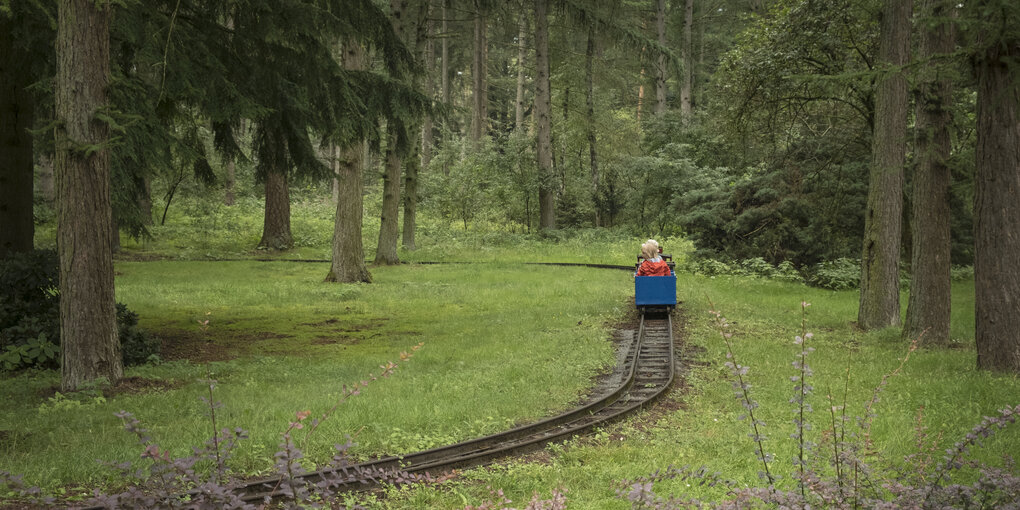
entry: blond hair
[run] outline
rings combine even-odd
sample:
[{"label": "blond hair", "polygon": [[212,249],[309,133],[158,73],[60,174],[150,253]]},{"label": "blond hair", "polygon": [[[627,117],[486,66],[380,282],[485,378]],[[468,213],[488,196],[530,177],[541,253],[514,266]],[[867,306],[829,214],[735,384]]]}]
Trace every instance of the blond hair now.
[{"label": "blond hair", "polygon": [[658,256],[658,244],[654,239],[650,239],[641,245],[641,251],[643,259],[652,259]]}]

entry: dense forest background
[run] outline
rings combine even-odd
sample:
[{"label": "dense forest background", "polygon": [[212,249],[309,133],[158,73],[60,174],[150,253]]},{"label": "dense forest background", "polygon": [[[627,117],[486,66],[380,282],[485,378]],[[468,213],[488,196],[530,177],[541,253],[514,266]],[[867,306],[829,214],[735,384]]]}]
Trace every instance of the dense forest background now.
[{"label": "dense forest background", "polygon": [[[99,255],[118,248],[120,233],[143,239],[182,194],[211,196],[231,207],[241,194],[264,198],[263,250],[287,250],[296,244],[290,226],[290,193],[298,189],[327,194],[337,203],[331,281],[370,281],[362,238],[362,223],[379,219],[375,264],[399,263],[398,249],[415,250],[419,214],[464,228],[559,237],[584,228],[613,229],[635,235],[683,236],[694,242],[697,256],[728,261],[753,258],[802,268],[840,259],[861,260],[861,327],[899,325],[900,269],[911,277],[912,298],[931,295],[948,304],[949,265],[975,266],[979,316],[1005,316],[1017,308],[1009,296],[1018,281],[1014,263],[1000,263],[1017,242],[1017,66],[1020,6],[1003,0],[968,2],[869,0],[548,0],[497,2],[485,0],[288,0],[42,1],[4,0],[0,5],[0,73],[4,104],[0,255],[32,249],[35,225],[56,220],[61,256],[61,295],[112,288],[112,266],[83,259],[85,236]],[[937,306],[912,300],[907,322],[912,335],[931,326],[910,320],[911,314],[945,316]],[[979,364],[1020,367],[1020,356],[1005,346],[999,354],[979,356]],[[108,304],[91,314],[113,317],[112,292]],[[949,326],[940,326],[928,337],[942,343]],[[990,213],[986,222],[975,211],[983,204]],[[932,273],[942,288],[923,280]]]}]

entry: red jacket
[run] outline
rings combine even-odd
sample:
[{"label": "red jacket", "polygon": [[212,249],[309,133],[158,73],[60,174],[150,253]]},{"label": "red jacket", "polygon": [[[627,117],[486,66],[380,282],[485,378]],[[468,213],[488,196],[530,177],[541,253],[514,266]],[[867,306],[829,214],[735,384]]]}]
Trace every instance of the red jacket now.
[{"label": "red jacket", "polygon": [[660,259],[659,261],[644,260],[636,273],[637,276],[670,276],[671,274],[670,268],[664,260]]}]

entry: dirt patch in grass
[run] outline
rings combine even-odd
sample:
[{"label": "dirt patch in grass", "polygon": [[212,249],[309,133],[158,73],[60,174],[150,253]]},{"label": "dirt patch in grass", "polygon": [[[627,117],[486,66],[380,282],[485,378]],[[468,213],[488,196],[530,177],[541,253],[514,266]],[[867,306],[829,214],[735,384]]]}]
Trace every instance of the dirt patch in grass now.
[{"label": "dirt patch in grass", "polygon": [[165,330],[154,333],[160,338],[161,344],[160,357],[165,360],[186,360],[199,363],[215,361],[224,361],[236,358],[239,354],[236,349],[222,341],[217,341],[211,337],[194,332],[175,330]]},{"label": "dirt patch in grass", "polygon": [[[184,381],[157,379],[152,379],[135,376],[123,378],[112,386],[101,388],[102,395],[107,398],[111,398],[120,395],[126,394],[130,395],[171,390],[181,387],[185,384]],[[41,389],[36,393],[41,400],[53,399],[60,390],[60,386],[50,386]],[[4,431],[0,430],[0,444],[2,444]]]},{"label": "dirt patch in grass", "polygon": [[123,378],[112,387],[104,391],[105,397],[111,397],[124,394],[130,395],[148,393],[176,389],[185,385],[184,381],[156,379],[151,379],[135,376]]},{"label": "dirt patch in grass", "polygon": [[353,345],[358,343],[361,339],[356,337],[350,336],[343,335],[339,336],[319,336],[310,341],[314,345],[334,345],[338,344],[343,345]]}]

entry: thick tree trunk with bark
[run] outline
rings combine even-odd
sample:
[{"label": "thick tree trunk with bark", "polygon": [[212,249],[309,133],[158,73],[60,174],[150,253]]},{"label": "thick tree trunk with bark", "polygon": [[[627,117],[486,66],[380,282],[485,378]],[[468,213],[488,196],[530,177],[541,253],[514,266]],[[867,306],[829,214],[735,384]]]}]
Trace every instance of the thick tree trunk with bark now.
[{"label": "thick tree trunk with bark", "polygon": [[950,192],[951,172],[948,165],[951,146],[949,128],[951,120],[952,83],[944,68],[930,63],[953,52],[955,45],[952,23],[941,21],[933,27],[925,23],[926,19],[945,20],[953,7],[944,0],[922,0],[922,26],[930,27],[921,29],[919,61],[923,67],[916,94],[915,155],[917,162],[913,180],[911,273],[910,292],[903,332],[905,339],[920,338],[924,345],[944,345],[950,342],[950,267]]},{"label": "thick tree trunk with bark", "polygon": [[258,244],[258,248],[264,249],[283,250],[291,248],[293,244],[290,222],[289,191],[287,177],[283,172],[273,168],[267,174],[265,180],[265,207],[263,233],[261,240]]},{"label": "thick tree trunk with bark", "polygon": [[488,103],[487,96],[487,14],[481,0],[475,0],[475,9],[473,39],[474,43],[473,50],[472,77],[472,118],[470,134],[470,138],[475,145],[481,138],[487,134]]},{"label": "thick tree trunk with bark", "polygon": [[[657,51],[656,66],[656,79],[655,83],[656,95],[655,115],[659,115],[665,113],[667,105],[667,88],[666,84],[667,76],[666,55]],[[656,29],[659,45],[666,48],[666,0],[656,0]]]},{"label": "thick tree trunk with bark", "polygon": [[694,0],[685,0],[682,54],[683,67],[681,89],[680,93],[681,113],[685,121],[690,119],[692,111],[693,71],[694,65],[692,39],[693,18],[694,16],[693,10]]},{"label": "thick tree trunk with bark", "polygon": [[26,89],[30,82],[30,75],[26,71],[28,62],[16,48],[11,25],[15,21],[0,13],[0,259],[12,253],[31,251],[33,247],[34,226],[33,217],[33,140],[29,131],[32,127],[35,107],[33,97]]},{"label": "thick tree trunk with bark", "polygon": [[107,105],[106,91],[110,76],[109,30],[111,15],[109,3],[97,3],[92,0],[61,0],[58,5],[58,25],[56,45],[57,69],[55,84],[55,102],[57,121],[55,132],[58,205],[58,251],[60,265],[61,389],[74,392],[87,382],[102,378],[114,383],[124,375],[116,323],[111,236],[110,161],[108,125],[96,119],[96,112]]},{"label": "thick tree trunk with bark", "polygon": [[372,279],[365,263],[362,236],[363,202],[362,187],[362,144],[357,144],[340,152],[339,161],[338,180],[340,184],[332,247],[332,263],[325,281],[347,283],[361,282],[370,283]]},{"label": "thick tree trunk with bark", "polygon": [[1020,84],[1015,66],[1020,56],[1020,22],[1013,11],[1012,17],[985,20],[989,26],[979,37],[982,48],[973,60],[978,83],[976,168],[975,227],[976,346],[978,367],[982,369],[1020,373]]},{"label": "thick tree trunk with bark", "polygon": [[[346,283],[361,282],[371,282],[371,276],[365,263],[362,235],[363,211],[363,185],[364,143],[356,143],[343,150],[337,148],[334,154],[338,196],[332,247],[332,263],[325,281]],[[357,71],[364,68],[365,55],[362,46],[354,41],[348,41],[343,48],[343,64],[346,69]]]},{"label": "thick tree trunk with bark", "polygon": [[599,171],[597,153],[597,139],[595,129],[594,94],[594,72],[593,65],[595,49],[595,26],[591,24],[588,28],[588,34],[585,61],[586,91],[586,121],[587,137],[589,148],[589,156],[591,180],[591,194],[593,205],[595,226],[601,226],[601,198],[599,186]]},{"label": "thick tree trunk with bark", "polygon": [[903,69],[909,57],[911,2],[899,0],[886,0],[881,23],[878,61],[882,73],[877,80],[875,98],[876,112],[872,146],[872,159],[862,255],[862,269],[858,326],[866,331],[900,325],[899,284],[898,268],[902,227],[902,187],[906,145],[906,128],[908,97],[907,83]]},{"label": "thick tree trunk with bark", "polygon": [[552,229],[556,227],[554,182],[551,123],[551,99],[549,65],[549,41],[547,11],[548,7],[548,0],[535,0],[535,40],[536,66],[534,119],[536,124],[537,140],[537,160],[539,183],[539,191],[540,229]]},{"label": "thick tree trunk with bark", "polygon": [[528,26],[526,13],[522,12],[519,17],[518,36],[517,83],[515,109],[515,130],[520,130],[524,121],[524,115],[525,109],[524,100],[526,76],[525,62],[527,51],[526,39]]}]

